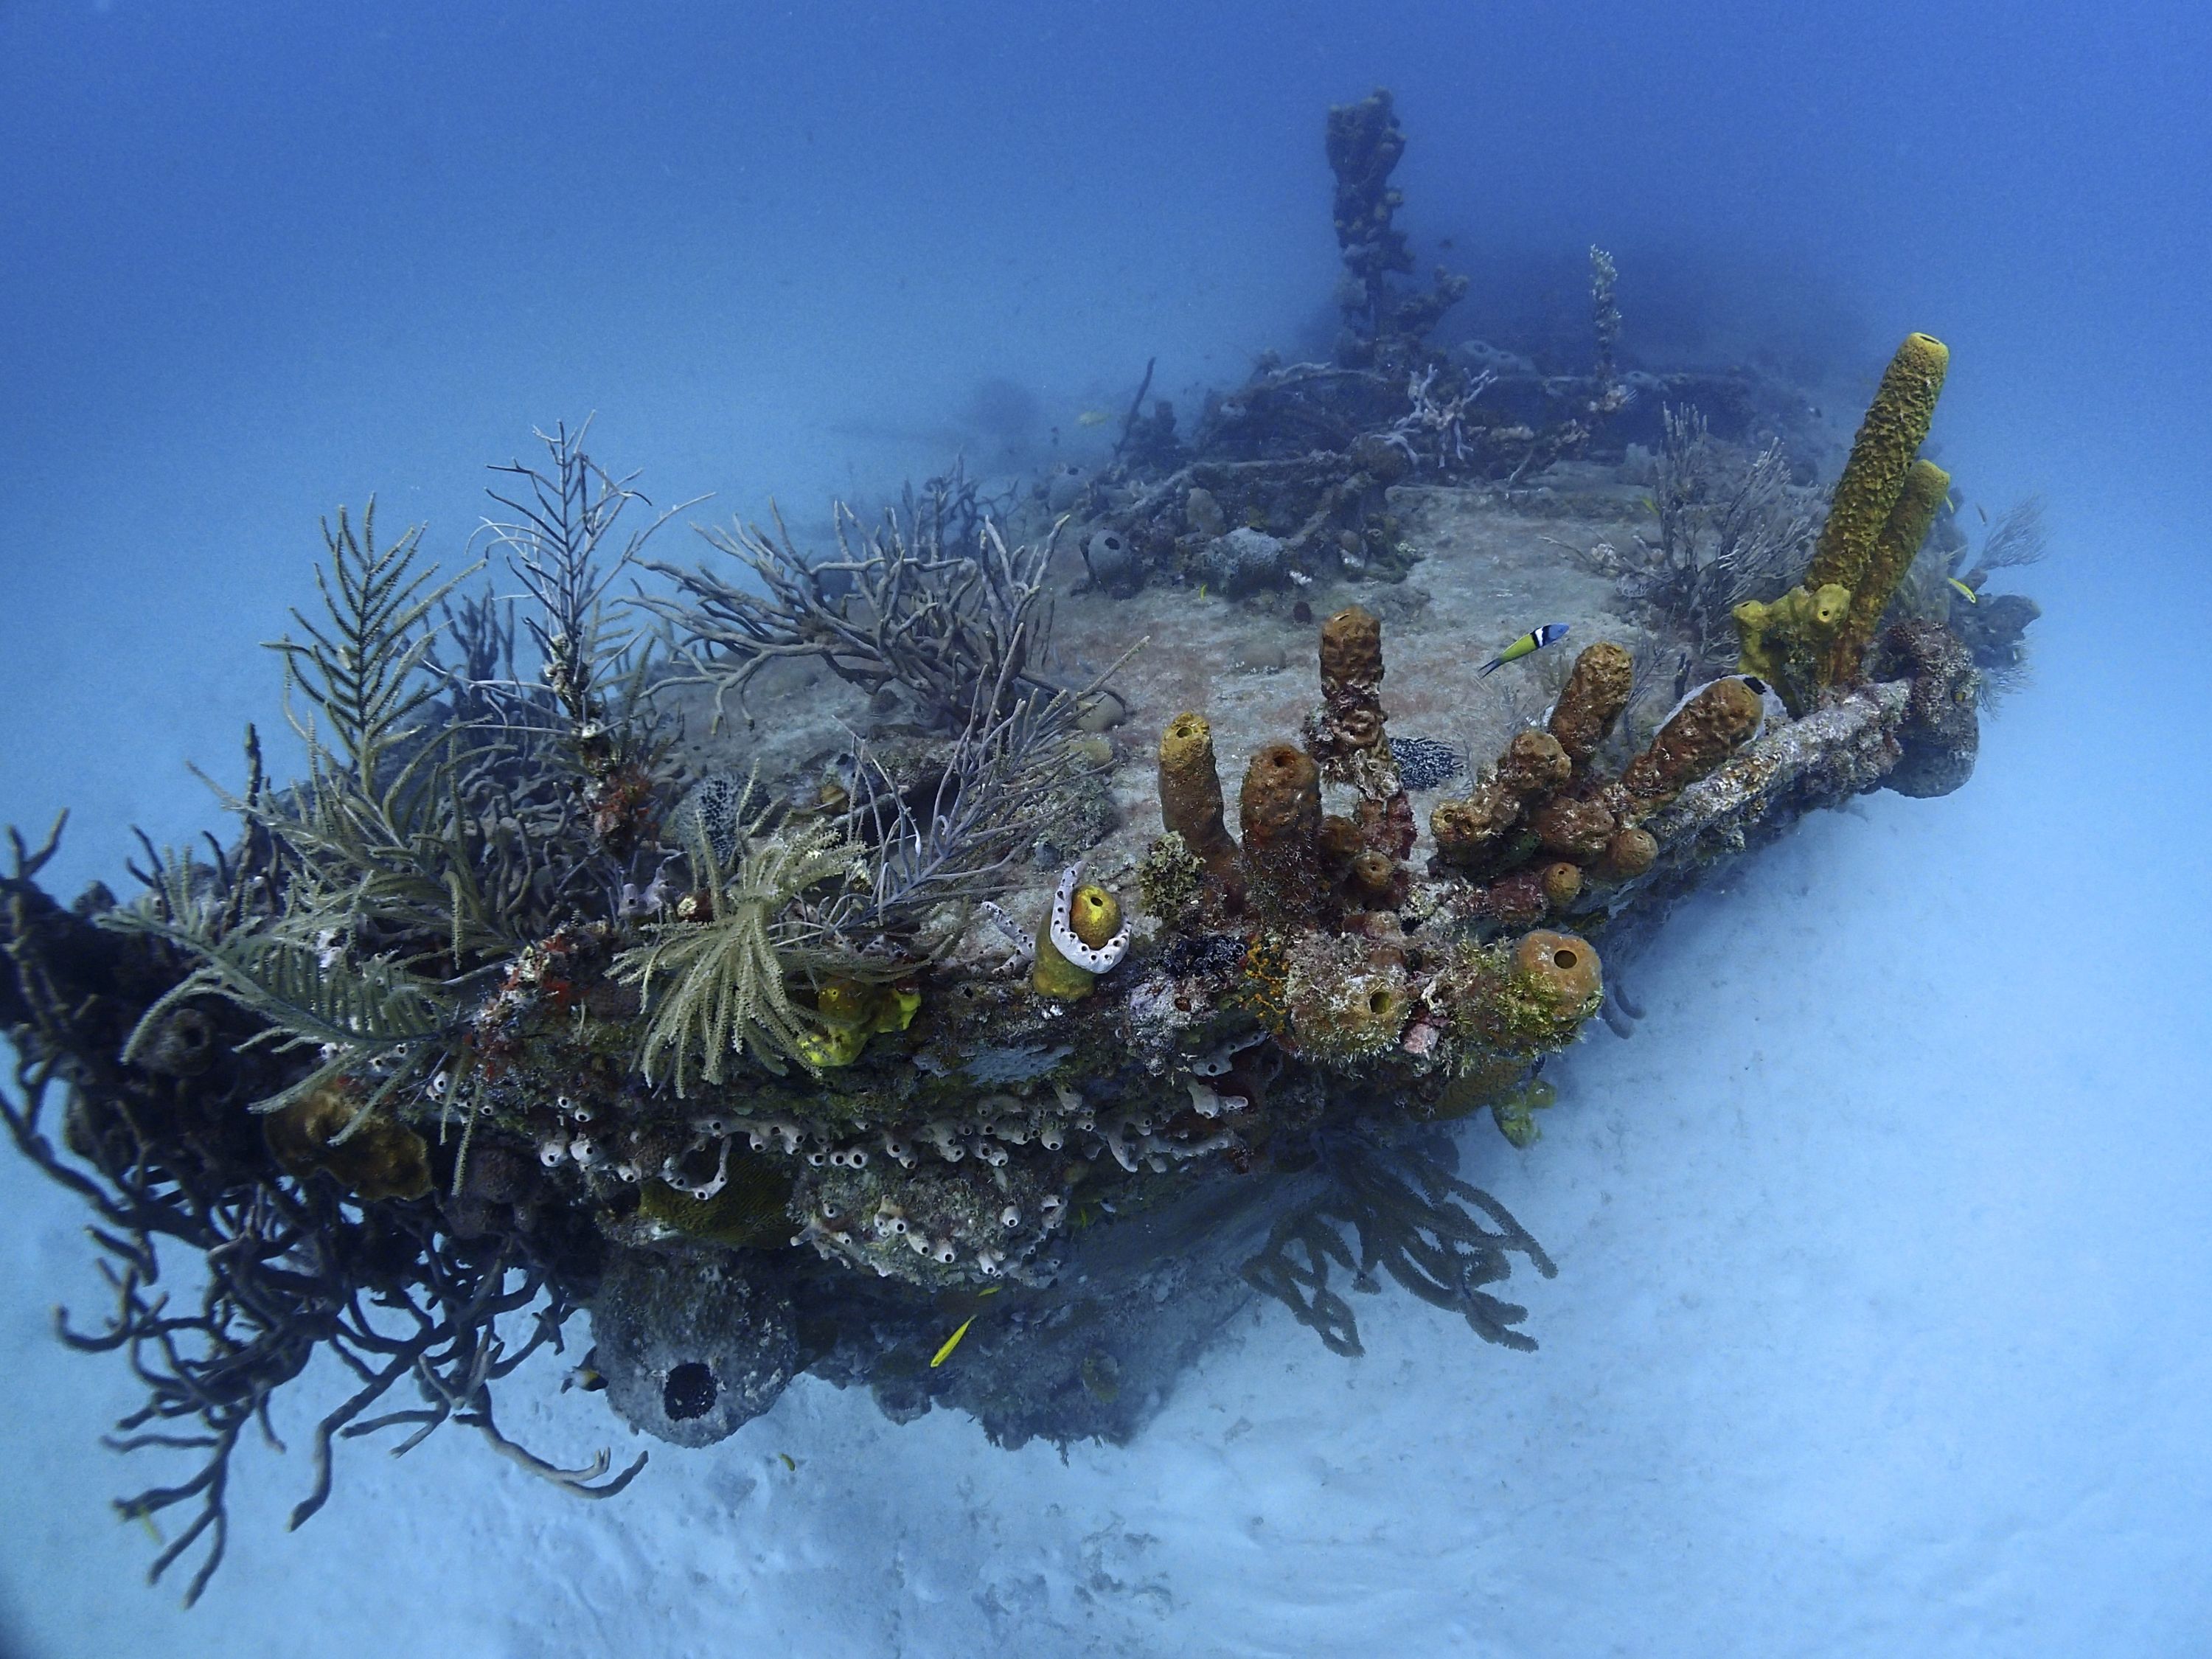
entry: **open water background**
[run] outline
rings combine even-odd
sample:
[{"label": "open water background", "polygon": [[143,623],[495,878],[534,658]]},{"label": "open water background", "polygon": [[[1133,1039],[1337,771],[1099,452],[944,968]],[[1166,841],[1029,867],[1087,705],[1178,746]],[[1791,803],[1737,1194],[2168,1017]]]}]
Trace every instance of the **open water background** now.
[{"label": "open water background", "polygon": [[[620,1503],[571,1507],[453,1436],[396,1463],[357,1447],[331,1508],[297,1536],[280,1531],[304,1459],[245,1458],[232,1560],[192,1615],[135,1582],[149,1542],[105,1506],[133,1477],[96,1440],[130,1395],[114,1364],[64,1354],[46,1334],[52,1304],[98,1304],[73,1211],[14,1167],[0,1174],[0,1645],[19,1653],[556,1653],[620,1640],[629,1651],[1315,1653],[2191,1654],[2212,1649],[2212,1364],[2204,947],[2212,222],[2203,206],[2212,23],[2183,4],[987,5],[319,6],[0,3],[0,817],[32,829],[76,808],[58,883],[118,878],[131,823],[173,841],[216,820],[186,758],[229,778],[245,720],[274,723],[275,661],[257,648],[309,594],[317,515],[368,497],[458,562],[489,463],[523,452],[532,427],[598,410],[597,450],[670,498],[714,490],[721,514],[873,493],[964,451],[982,469],[1036,465],[1125,401],[1147,356],[1185,415],[1268,346],[1298,353],[1331,321],[1324,107],[1390,85],[1411,143],[1399,177],[1418,251],[1476,276],[1461,318],[1494,335],[1583,314],[1584,249],[1615,253],[1630,354],[1662,362],[1767,354],[1859,399],[1904,331],[1935,332],[1954,353],[1936,436],[1970,500],[2047,494],[2055,556],[2020,582],[2043,603],[2038,684],[1989,724],[1974,783],[1937,803],[1878,796],[1815,823],[1685,915],[1644,969],[1644,1030],[1577,1049],[1540,1146],[1474,1165],[1562,1263],[1533,1295],[1538,1356],[1483,1349],[1407,1299],[1362,1307],[1371,1355],[1346,1367],[1281,1316],[1255,1322],[1130,1449],[998,1454],[960,1419],[890,1430],[866,1401],[809,1385],[711,1454],[665,1453]],[[606,1424],[540,1403],[525,1418],[588,1448]]]}]

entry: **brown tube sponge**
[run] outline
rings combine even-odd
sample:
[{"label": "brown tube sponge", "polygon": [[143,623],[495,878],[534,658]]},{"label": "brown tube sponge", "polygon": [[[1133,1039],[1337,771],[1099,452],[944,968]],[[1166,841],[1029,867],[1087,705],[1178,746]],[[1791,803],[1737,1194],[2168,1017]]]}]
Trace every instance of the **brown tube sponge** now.
[{"label": "brown tube sponge", "polygon": [[1327,887],[1318,866],[1322,816],[1319,770],[1310,757],[1293,744],[1276,744],[1260,750],[1249,764],[1240,795],[1241,866],[1249,902],[1263,919],[1279,923],[1312,924],[1319,920],[1327,902]]},{"label": "brown tube sponge", "polygon": [[1632,824],[1668,804],[1688,785],[1709,775],[1759,727],[1762,716],[1762,699],[1739,678],[1729,678],[1712,682],[1688,701],[1659,732],[1650,748],[1630,763],[1620,782],[1629,807],[1625,816]]},{"label": "brown tube sponge", "polygon": [[1478,914],[1503,928],[1515,930],[1533,927],[1542,920],[1548,906],[1542,871],[1532,865],[1497,878],[1483,889]]},{"label": "brown tube sponge", "polygon": [[1602,856],[1618,826],[1614,815],[1597,795],[1577,793],[1553,795],[1531,817],[1530,826],[1546,850],[1582,864],[1594,863]]},{"label": "brown tube sponge", "polygon": [[1549,730],[1577,770],[1587,765],[1628,703],[1632,682],[1632,661],[1629,652],[1614,642],[1599,642],[1581,652],[1549,720]]},{"label": "brown tube sponge", "polygon": [[1353,888],[1362,899],[1373,902],[1382,900],[1389,895],[1397,874],[1396,862],[1387,854],[1377,850],[1371,849],[1360,853],[1351,863],[1351,881]]},{"label": "brown tube sponge", "polygon": [[1562,786],[1571,775],[1571,763],[1559,743],[1547,732],[1523,731],[1514,737],[1494,771],[1467,799],[1442,801],[1431,813],[1431,830],[1442,862],[1468,867],[1480,866],[1499,852],[1521,822],[1528,805]]},{"label": "brown tube sponge", "polygon": [[1542,732],[1525,731],[1516,734],[1498,762],[1496,777],[1521,799],[1528,799],[1557,788],[1567,782],[1571,763],[1555,738]]},{"label": "brown tube sponge", "polygon": [[1311,733],[1316,755],[1340,776],[1343,764],[1357,753],[1376,750],[1382,744],[1386,716],[1378,696],[1384,674],[1380,619],[1356,605],[1333,614],[1321,627],[1319,651],[1323,705]]},{"label": "brown tube sponge", "polygon": [[1332,878],[1344,875],[1365,846],[1359,829],[1354,820],[1335,814],[1324,815],[1316,837],[1316,847],[1322,866]]},{"label": "brown tube sponge", "polygon": [[1170,720],[1163,733],[1158,750],[1158,795],[1164,828],[1182,835],[1188,849],[1204,863],[1215,879],[1226,879],[1234,873],[1237,848],[1224,826],[1224,801],[1209,722],[1195,712],[1184,712]]},{"label": "brown tube sponge", "polygon": [[1656,861],[1658,848],[1656,839],[1650,832],[1638,828],[1627,828],[1618,830],[1607,843],[1598,872],[1604,879],[1623,882],[1647,872]]},{"label": "brown tube sponge", "polygon": [[1324,692],[1363,690],[1370,694],[1378,690],[1384,673],[1382,654],[1380,619],[1356,605],[1334,613],[1322,624],[1320,640],[1320,665]]},{"label": "brown tube sponge", "polygon": [[[1565,933],[1537,928],[1511,945],[1485,947],[1439,975],[1454,1022],[1484,1048],[1526,1059],[1561,1048],[1572,1039],[1581,1023],[1596,1011],[1602,988],[1598,952],[1584,939]],[[1433,1004],[1439,992],[1429,993]]]},{"label": "brown tube sponge", "polygon": [[1583,876],[1580,868],[1574,863],[1560,860],[1544,866],[1540,873],[1546,901],[1553,909],[1562,909],[1579,896],[1583,887]]},{"label": "brown tube sponge", "polygon": [[345,1139],[333,1142],[357,1117],[362,1100],[339,1084],[325,1084],[261,1121],[265,1140],[283,1169],[302,1181],[319,1170],[329,1174],[343,1187],[366,1201],[419,1199],[430,1189],[431,1176],[426,1142],[413,1130],[385,1116],[372,1115]]}]

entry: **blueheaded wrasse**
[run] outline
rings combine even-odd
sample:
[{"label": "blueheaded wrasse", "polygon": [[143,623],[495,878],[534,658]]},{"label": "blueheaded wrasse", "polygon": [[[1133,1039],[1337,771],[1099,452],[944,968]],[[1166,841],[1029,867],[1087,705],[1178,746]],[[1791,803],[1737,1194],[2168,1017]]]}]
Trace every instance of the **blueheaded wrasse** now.
[{"label": "blueheaded wrasse", "polygon": [[1516,640],[1478,671],[1479,677],[1486,677],[1504,665],[1517,660],[1558,641],[1567,635],[1571,625],[1565,623],[1553,623],[1542,625]]},{"label": "blueheaded wrasse", "polygon": [[1969,604],[1978,604],[1978,596],[1973,588],[1957,578],[1947,577],[1948,585]]},{"label": "blueheaded wrasse", "polygon": [[957,1327],[936,1352],[929,1363],[932,1369],[941,1366],[958,1346],[974,1320],[975,1316],[971,1316]]},{"label": "blueheaded wrasse", "polygon": [[1077,417],[1079,426],[1085,428],[1095,428],[1105,424],[1114,418],[1109,411],[1094,409],[1082,411]]}]

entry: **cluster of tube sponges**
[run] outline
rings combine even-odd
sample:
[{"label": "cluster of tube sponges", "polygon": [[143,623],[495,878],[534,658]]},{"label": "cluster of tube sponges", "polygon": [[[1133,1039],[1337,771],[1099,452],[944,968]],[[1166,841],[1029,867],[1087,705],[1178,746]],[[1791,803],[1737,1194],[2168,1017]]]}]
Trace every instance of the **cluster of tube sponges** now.
[{"label": "cluster of tube sponges", "polygon": [[1908,335],[1893,358],[1856,436],[1804,580],[1773,601],[1748,601],[1734,611],[1742,642],[1741,669],[1774,684],[1793,713],[1803,714],[1826,686],[1855,683],[1885,610],[1925,539],[1949,491],[1949,474],[1917,453],[1928,434],[1948,367],[1948,348],[1929,335]]},{"label": "cluster of tube sponges", "polygon": [[1740,677],[1721,678],[1689,696],[1615,779],[1599,776],[1592,763],[1630,701],[1633,667],[1626,650],[1602,641],[1581,653],[1543,730],[1526,730],[1514,736],[1496,765],[1466,799],[1440,802],[1431,815],[1436,868],[1483,883],[1480,908],[1498,927],[1526,927],[1569,908],[1589,890],[1632,880],[1650,869],[1660,848],[1643,823],[1723,763],[1759,730],[1766,714],[1763,697]]},{"label": "cluster of tube sponges", "polygon": [[[1565,1042],[1598,1004],[1598,956],[1587,943],[1565,934],[1528,934],[1536,945],[1486,945],[1406,930],[1417,878],[1407,863],[1416,842],[1416,826],[1387,740],[1380,622],[1354,606],[1328,619],[1319,635],[1322,700],[1306,726],[1304,744],[1269,744],[1250,757],[1237,795],[1239,835],[1230,836],[1210,727],[1197,713],[1178,714],[1164,732],[1159,752],[1159,799],[1173,859],[1155,852],[1153,868],[1170,872],[1178,858],[1206,876],[1196,908],[1213,922],[1253,929],[1279,971],[1261,1017],[1301,1052],[1322,1063],[1356,1069],[1389,1056],[1418,1068],[1450,1064],[1468,1048],[1533,1055]],[[1627,653],[1608,645],[1585,653],[1547,732],[1523,733],[1470,801],[1447,803],[1435,820],[1441,875],[1488,876],[1526,866],[1548,834],[1618,879],[1650,867],[1656,846],[1635,823],[1727,752],[1711,735],[1718,726],[1738,736],[1713,705],[1735,706],[1728,691],[1692,702],[1602,802],[1568,793],[1627,702]],[[1531,902],[1513,907],[1512,925],[1523,929],[1571,902],[1583,886],[1579,866],[1556,857],[1531,871]],[[1328,781],[1350,787],[1347,811],[1327,811],[1322,790]]]}]

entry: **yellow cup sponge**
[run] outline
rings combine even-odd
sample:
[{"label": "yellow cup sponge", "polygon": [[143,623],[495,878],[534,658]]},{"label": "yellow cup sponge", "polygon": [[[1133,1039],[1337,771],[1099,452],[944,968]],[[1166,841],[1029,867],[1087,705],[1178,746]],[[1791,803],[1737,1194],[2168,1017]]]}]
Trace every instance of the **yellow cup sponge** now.
[{"label": "yellow cup sponge", "polygon": [[[1031,983],[1036,993],[1059,1000],[1075,1001],[1089,994],[1097,975],[1120,959],[1120,949],[1126,945],[1121,905],[1112,894],[1095,884],[1085,884],[1069,890],[1065,886],[1065,928],[1073,941],[1064,949],[1054,938],[1060,901],[1056,899],[1054,916],[1048,916],[1036,934]],[[1105,966],[1087,966],[1069,958],[1068,950],[1081,955],[1090,952],[1094,964],[1106,958]]]}]

